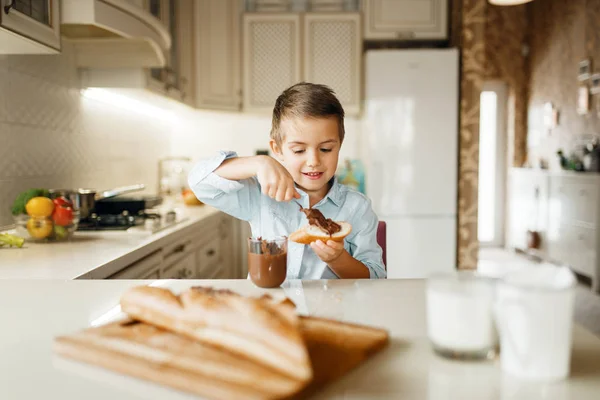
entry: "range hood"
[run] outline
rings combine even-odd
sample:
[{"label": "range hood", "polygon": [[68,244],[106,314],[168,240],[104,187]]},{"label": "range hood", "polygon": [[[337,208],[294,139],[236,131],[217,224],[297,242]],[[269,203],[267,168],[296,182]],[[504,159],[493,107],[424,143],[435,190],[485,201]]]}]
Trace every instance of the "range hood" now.
[{"label": "range hood", "polygon": [[79,67],[88,68],[137,68],[164,67],[166,63],[166,55],[171,45],[171,38],[166,26],[146,10],[130,0],[62,0],[61,36],[72,42],[76,53],[76,62]]}]

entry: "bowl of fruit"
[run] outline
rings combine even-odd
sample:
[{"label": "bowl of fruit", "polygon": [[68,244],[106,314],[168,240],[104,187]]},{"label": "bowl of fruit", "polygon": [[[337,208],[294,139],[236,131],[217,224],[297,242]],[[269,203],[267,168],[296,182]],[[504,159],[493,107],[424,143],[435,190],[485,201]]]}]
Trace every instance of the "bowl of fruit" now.
[{"label": "bowl of fruit", "polygon": [[51,198],[49,192],[44,189],[31,189],[20,194],[14,202],[12,209],[17,234],[31,241],[60,241],[70,239],[76,230],[79,222],[79,212],[69,200],[62,196]]}]

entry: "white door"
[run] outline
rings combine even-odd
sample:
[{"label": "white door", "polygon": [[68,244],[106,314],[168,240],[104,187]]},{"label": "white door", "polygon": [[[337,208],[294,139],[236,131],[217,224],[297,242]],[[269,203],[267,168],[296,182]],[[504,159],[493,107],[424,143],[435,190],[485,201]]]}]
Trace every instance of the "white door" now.
[{"label": "white door", "polygon": [[480,99],[480,123],[479,156],[478,223],[478,240],[482,246],[489,246],[500,247],[504,245],[505,197],[507,162],[506,142],[507,136],[506,122],[507,90],[506,84],[501,82],[485,82]]}]

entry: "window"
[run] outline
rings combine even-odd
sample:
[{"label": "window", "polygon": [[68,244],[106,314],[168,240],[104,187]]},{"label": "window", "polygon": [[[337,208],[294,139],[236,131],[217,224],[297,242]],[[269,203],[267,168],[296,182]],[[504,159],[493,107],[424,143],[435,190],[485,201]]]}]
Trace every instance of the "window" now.
[{"label": "window", "polygon": [[478,239],[482,245],[502,246],[504,242],[504,207],[505,197],[504,192],[506,168],[506,149],[505,145],[507,133],[505,128],[506,124],[506,86],[501,83],[490,82],[485,84],[480,99],[480,125],[479,148],[478,233]]}]

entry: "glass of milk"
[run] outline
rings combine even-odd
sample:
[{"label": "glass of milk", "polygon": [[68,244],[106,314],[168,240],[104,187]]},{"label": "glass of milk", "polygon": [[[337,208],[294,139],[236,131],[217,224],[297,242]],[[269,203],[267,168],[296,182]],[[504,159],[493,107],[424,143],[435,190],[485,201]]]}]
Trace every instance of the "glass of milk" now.
[{"label": "glass of milk", "polygon": [[466,359],[489,359],[495,355],[498,344],[498,337],[495,325],[493,311],[495,288],[495,281],[491,278],[487,278],[470,271],[458,271],[450,274],[435,274],[428,278],[426,292],[428,337],[436,353],[444,357]]}]

